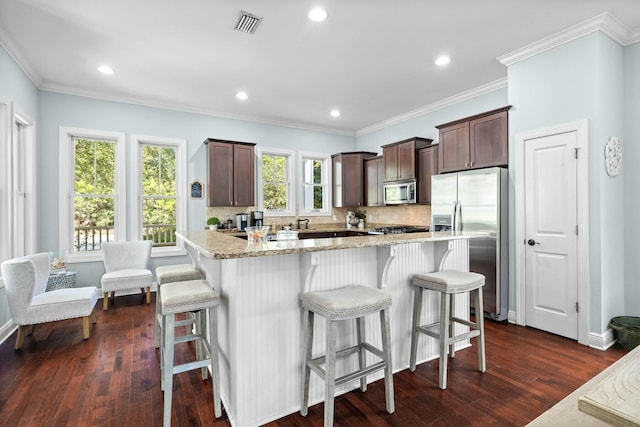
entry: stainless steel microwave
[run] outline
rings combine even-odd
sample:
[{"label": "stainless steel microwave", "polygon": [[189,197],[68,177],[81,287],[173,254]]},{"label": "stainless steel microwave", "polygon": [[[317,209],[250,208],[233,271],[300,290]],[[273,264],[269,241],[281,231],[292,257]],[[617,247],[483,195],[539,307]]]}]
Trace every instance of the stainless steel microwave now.
[{"label": "stainless steel microwave", "polygon": [[416,203],[416,183],[415,179],[410,181],[384,183],[384,203],[388,205],[401,204],[407,204]]}]

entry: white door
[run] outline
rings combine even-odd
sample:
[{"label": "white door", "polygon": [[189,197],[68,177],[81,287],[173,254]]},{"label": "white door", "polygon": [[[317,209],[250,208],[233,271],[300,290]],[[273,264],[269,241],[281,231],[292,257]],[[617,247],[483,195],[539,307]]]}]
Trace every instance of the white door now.
[{"label": "white door", "polygon": [[578,338],[578,321],[577,226],[578,222],[577,213],[576,156],[577,132],[563,132],[527,140],[525,146],[525,240],[517,244],[525,244],[525,275],[526,325],[574,339]]}]

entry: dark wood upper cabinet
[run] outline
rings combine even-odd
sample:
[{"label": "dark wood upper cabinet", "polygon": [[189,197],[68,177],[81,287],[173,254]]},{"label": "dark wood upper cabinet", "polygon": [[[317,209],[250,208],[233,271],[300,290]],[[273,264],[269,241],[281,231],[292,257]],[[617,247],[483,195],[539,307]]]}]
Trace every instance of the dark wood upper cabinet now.
[{"label": "dark wood upper cabinet", "polygon": [[508,111],[512,106],[505,107],[462,119],[436,126],[439,131],[439,138],[438,161],[439,173],[508,165]]},{"label": "dark wood upper cabinet", "polygon": [[382,146],[383,151],[384,171],[384,181],[393,181],[411,179],[416,179],[416,150],[428,146],[433,140],[419,137],[415,137],[409,139]]},{"label": "dark wood upper cabinet", "polygon": [[422,204],[431,205],[431,177],[438,174],[438,144],[424,148],[417,151],[418,161],[418,204]]},{"label": "dark wood upper cabinet", "polygon": [[365,197],[364,204],[367,206],[384,206],[384,195],[383,184],[385,171],[383,158],[381,155],[376,157],[369,158],[364,161],[364,177]]},{"label": "dark wood upper cabinet", "polygon": [[208,193],[208,206],[253,206],[255,202],[254,190],[255,182],[254,149],[257,144],[222,140],[209,138],[203,142],[207,145]]},{"label": "dark wood upper cabinet", "polygon": [[364,159],[376,156],[376,153],[364,152],[350,152],[348,153],[341,153],[332,155],[333,177],[333,207],[359,207],[364,206]]}]

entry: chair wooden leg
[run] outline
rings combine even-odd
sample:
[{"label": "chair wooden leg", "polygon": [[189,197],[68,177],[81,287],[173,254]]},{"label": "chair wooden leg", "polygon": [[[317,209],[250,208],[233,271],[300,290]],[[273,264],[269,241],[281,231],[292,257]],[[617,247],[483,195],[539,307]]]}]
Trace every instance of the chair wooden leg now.
[{"label": "chair wooden leg", "polygon": [[164,347],[163,358],[162,362],[164,367],[162,374],[164,386],[163,423],[164,427],[170,427],[171,425],[173,374],[174,352],[174,332],[175,328],[174,323],[174,314],[165,314],[164,328],[163,332],[165,337],[163,343]]},{"label": "chair wooden leg", "polygon": [[95,306],[92,310],[90,317],[90,319],[91,323],[96,324],[97,322],[97,318],[96,309]]},{"label": "chair wooden leg", "polygon": [[450,305],[449,301],[452,294],[442,293],[441,298],[440,327],[439,350],[440,353],[439,358],[439,387],[444,390],[447,385],[447,374],[449,337],[450,309]]},{"label": "chair wooden leg", "polygon": [[422,307],[423,288],[415,285],[414,296],[414,303],[412,324],[411,333],[410,367],[410,371],[414,372],[416,368],[417,349],[417,345],[419,334],[418,330]]},{"label": "chair wooden leg", "polygon": [[484,329],[483,301],[482,288],[480,288],[475,291],[475,305],[476,309],[475,320],[476,326],[479,331],[479,335],[477,338],[478,352],[478,356],[479,372],[485,372],[486,370],[485,344]]},{"label": "chair wooden leg", "polygon": [[[366,352],[363,343],[365,340],[365,320],[363,316],[354,320],[356,320],[357,339],[359,348],[359,370],[364,370],[366,363]],[[367,390],[367,385],[366,376],[363,376],[360,380],[360,388],[363,393]]]},{"label": "chair wooden leg", "polygon": [[312,349],[314,325],[314,313],[305,309],[303,315],[303,331],[304,335],[302,352],[304,355],[302,373],[302,401],[300,413],[305,417],[308,413],[308,400],[309,394],[310,368],[307,361],[311,360],[312,353]]},{"label": "chair wooden leg", "polygon": [[338,321],[332,320],[328,321],[326,335],[326,347],[325,370],[325,390],[324,413],[324,427],[333,427],[334,410],[336,367],[337,346],[336,345],[338,325]]},{"label": "chair wooden leg", "polygon": [[108,309],[109,301],[108,294],[109,294],[108,292],[104,292],[103,295],[103,311],[109,310]]},{"label": "chair wooden leg", "polygon": [[150,287],[146,287],[145,290],[146,304],[150,305],[151,299]]},{"label": "chair wooden leg", "polygon": [[385,309],[380,312],[381,333],[383,352],[386,364],[384,371],[385,377],[385,392],[387,413],[391,414],[395,412],[394,393],[393,377],[392,356],[390,334],[390,322],[389,309]]},{"label": "chair wooden leg", "polygon": [[[222,407],[220,393],[220,383],[219,358],[217,328],[217,307],[211,307],[209,314],[210,346],[211,366],[212,374],[212,382],[214,402],[214,414],[216,418],[222,417]],[[206,334],[206,329],[203,324],[202,333]]]},{"label": "chair wooden leg", "polygon": [[26,330],[30,327],[27,325],[22,325],[18,327],[18,328],[16,341],[14,349],[19,350],[22,346],[24,339],[25,334]]},{"label": "chair wooden leg", "polygon": [[83,319],[83,339],[89,339],[90,335],[90,322],[89,320],[90,316],[84,316]]}]

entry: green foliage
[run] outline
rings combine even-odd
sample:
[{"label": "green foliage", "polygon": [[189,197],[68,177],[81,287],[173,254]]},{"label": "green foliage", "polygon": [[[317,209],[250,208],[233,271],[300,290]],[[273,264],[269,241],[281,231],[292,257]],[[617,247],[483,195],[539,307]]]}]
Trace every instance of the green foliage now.
[{"label": "green foliage", "polygon": [[288,185],[286,181],[286,157],[273,155],[263,155],[262,158],[264,207],[268,210],[282,210],[287,209],[287,193]]},{"label": "green foliage", "polygon": [[220,222],[219,218],[215,217],[209,217],[207,220],[207,225],[220,225]]}]

